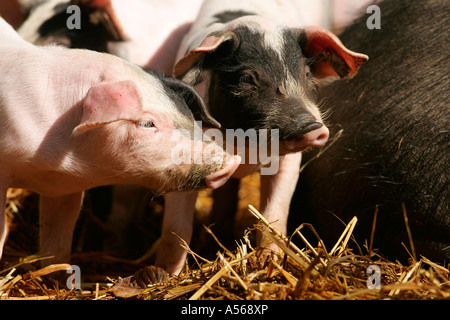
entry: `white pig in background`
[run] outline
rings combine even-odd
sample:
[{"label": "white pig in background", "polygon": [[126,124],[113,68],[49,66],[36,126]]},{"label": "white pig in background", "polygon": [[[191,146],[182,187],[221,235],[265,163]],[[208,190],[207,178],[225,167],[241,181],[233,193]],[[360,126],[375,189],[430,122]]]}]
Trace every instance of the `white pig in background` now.
[{"label": "white pig in background", "polygon": [[[199,10],[202,0],[191,0],[187,1],[171,0],[158,1],[152,0],[50,0],[34,8],[31,14],[18,31],[25,40],[37,44],[52,42],[58,42],[70,47],[81,47],[103,51],[116,55],[138,65],[149,68],[167,75],[171,75],[180,41],[191,25]],[[69,30],[66,25],[66,21],[74,12],[66,9],[71,5],[77,5],[81,12],[80,29]]]},{"label": "white pig in background", "polygon": [[[176,77],[195,87],[203,98],[213,117],[219,121],[224,129],[237,128],[278,129],[280,138],[280,167],[275,175],[261,175],[261,212],[280,232],[285,232],[290,201],[298,178],[302,151],[307,148],[324,146],[328,138],[328,130],[323,123],[315,98],[315,85],[318,80],[333,77],[345,78],[354,76],[361,64],[369,57],[346,49],[335,35],[321,27],[304,27],[305,23],[295,1],[225,0],[208,0],[203,3],[198,16],[191,29],[182,41],[174,71]],[[196,193],[167,193],[162,235],[155,264],[171,273],[178,273],[183,266],[186,252],[178,246],[178,240],[172,232],[189,242],[192,231],[192,220]],[[241,165],[233,177],[240,178],[255,170],[255,166]],[[276,249],[276,245],[265,243],[269,249]],[[259,239],[260,245],[264,239]]]},{"label": "white pig in background", "polygon": [[322,27],[331,31],[337,35],[341,34],[344,30],[356,20],[365,15],[369,6],[373,4],[378,4],[383,0],[292,0],[292,3],[304,26],[313,25]]},{"label": "white pig in background", "polygon": [[[194,113],[210,126],[218,125],[205,111],[202,101],[192,88],[175,79],[162,77],[112,55],[85,50],[66,49],[54,46],[38,47],[25,41],[0,17],[0,165],[0,207],[4,208],[7,187],[18,187],[25,188],[40,194],[41,253],[55,256],[44,263],[69,262],[72,234],[82,203],[84,190],[100,185],[119,184],[138,184],[160,192],[175,190],[190,190],[205,187],[217,188],[224,183],[237,167],[239,159],[225,154],[222,148],[209,141],[181,135],[179,128],[185,133],[194,131]],[[191,164],[174,165],[172,149],[181,144],[190,150]],[[7,233],[5,212],[0,213],[0,258]],[[203,152],[216,155],[213,159],[201,159]]]}]

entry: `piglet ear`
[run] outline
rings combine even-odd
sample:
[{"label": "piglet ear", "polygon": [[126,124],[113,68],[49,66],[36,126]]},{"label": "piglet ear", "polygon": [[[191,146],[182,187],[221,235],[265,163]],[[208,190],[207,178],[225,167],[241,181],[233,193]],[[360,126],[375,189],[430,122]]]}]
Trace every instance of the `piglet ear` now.
[{"label": "piglet ear", "polygon": [[194,88],[184,83],[180,80],[170,77],[164,77],[162,80],[164,84],[168,87],[185,102],[188,107],[191,111],[193,115],[195,120],[199,120],[202,121],[202,126],[205,127],[219,128],[221,127],[220,123],[215,120],[211,115],[207,109],[202,99],[194,89]]},{"label": "piglet ear", "polygon": [[74,129],[74,133],[79,133],[114,122],[122,120],[138,121],[143,112],[140,92],[136,86],[132,81],[121,81],[119,82],[107,82],[94,85],[89,90],[85,98],[82,106],[83,110],[82,118],[80,124]]},{"label": "piglet ear", "polygon": [[304,35],[306,36],[306,39],[301,40],[301,44],[303,52],[308,58],[313,59],[311,69],[314,76],[319,79],[331,76],[339,76],[340,78],[349,77],[353,77],[357,72],[360,66],[368,60],[368,56],[364,54],[354,52],[346,48],[338,38],[333,34],[325,29],[318,27],[313,26],[303,28]]},{"label": "piglet ear", "polygon": [[195,85],[196,76],[189,75],[191,70],[196,68],[199,69],[199,64],[208,53],[212,53],[225,43],[233,42],[233,48],[237,46],[237,42],[238,40],[235,34],[231,31],[224,31],[222,32],[215,32],[210,34],[202,40],[199,46],[193,49],[189,52],[181,59],[177,62],[174,68],[174,76],[192,85]]}]

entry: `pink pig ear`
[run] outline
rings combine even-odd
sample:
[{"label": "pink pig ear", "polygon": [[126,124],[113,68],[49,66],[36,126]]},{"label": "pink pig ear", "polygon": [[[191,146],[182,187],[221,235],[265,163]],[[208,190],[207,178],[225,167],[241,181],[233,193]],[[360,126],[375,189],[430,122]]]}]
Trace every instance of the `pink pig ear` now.
[{"label": "pink pig ear", "polygon": [[311,67],[312,72],[316,78],[320,79],[332,76],[339,76],[340,78],[349,77],[353,77],[357,72],[360,66],[370,58],[367,55],[354,52],[346,48],[338,38],[333,34],[325,29],[318,27],[311,26],[302,28],[306,35],[306,43],[303,44],[302,48],[305,55],[314,61]]},{"label": "pink pig ear", "polygon": [[119,82],[108,82],[95,85],[90,88],[83,102],[83,112],[81,122],[74,130],[74,133],[78,133],[114,122],[122,120],[138,121],[143,112],[140,93],[135,84],[131,81],[121,81]]},{"label": "pink pig ear", "polygon": [[205,55],[214,51],[226,42],[234,41],[233,47],[237,46],[237,42],[238,40],[235,34],[231,31],[225,31],[223,32],[217,32],[209,34],[200,44],[199,46],[193,49],[188,53],[184,57],[178,61],[174,68],[174,76],[177,78],[184,78],[188,72],[196,66],[205,56]]}]

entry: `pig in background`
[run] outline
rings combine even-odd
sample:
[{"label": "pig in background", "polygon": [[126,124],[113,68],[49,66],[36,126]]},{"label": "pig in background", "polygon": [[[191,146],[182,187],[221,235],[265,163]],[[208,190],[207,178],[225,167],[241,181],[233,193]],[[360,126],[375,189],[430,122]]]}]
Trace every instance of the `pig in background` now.
[{"label": "pig in background", "polygon": [[9,0],[11,1],[4,1],[0,2],[0,16],[2,16],[13,28],[17,28],[18,27],[22,24],[26,17],[26,15],[25,11],[22,6],[18,1],[14,0]]},{"label": "pig in background", "polygon": [[[409,256],[401,242],[411,251],[404,220],[402,202],[405,206],[417,258],[421,255],[436,262],[448,263],[450,254],[450,58],[448,51],[450,30],[449,2],[444,1],[408,1],[386,0],[380,4],[381,14],[381,30],[367,30],[365,18],[351,27],[341,35],[342,41],[353,48],[367,53],[371,60],[353,79],[333,84],[320,91],[321,97],[327,97],[325,107],[331,110],[329,121],[332,135],[343,128],[343,135],[324,154],[307,165],[302,173],[292,201],[290,217],[290,230],[295,229],[301,222],[310,222],[329,246],[333,244],[342,232],[344,223],[348,223],[354,215],[359,220],[353,233],[364,254],[364,242],[369,242],[374,214],[378,209],[373,248],[392,259],[406,260]],[[315,156],[313,152],[307,158]]]},{"label": "pig in background", "polygon": [[[137,0],[126,1],[118,0],[99,1],[93,0],[49,0],[33,6],[30,10],[31,14],[18,31],[27,41],[37,44],[58,43],[65,46],[75,48],[82,48],[111,53],[138,65],[149,68],[165,75],[171,75],[179,43],[194,19],[201,4],[201,0],[182,1],[172,0],[163,1]],[[67,12],[67,8],[72,5],[76,5],[80,9],[81,17],[81,28],[69,30],[66,23],[73,11]]]}]

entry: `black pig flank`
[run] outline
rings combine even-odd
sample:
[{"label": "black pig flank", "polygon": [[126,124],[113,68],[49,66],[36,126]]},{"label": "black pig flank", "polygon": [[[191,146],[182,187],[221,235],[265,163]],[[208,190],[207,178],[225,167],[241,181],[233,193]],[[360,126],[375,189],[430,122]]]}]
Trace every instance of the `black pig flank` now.
[{"label": "black pig flank", "polygon": [[[334,243],[344,228],[335,215],[347,224],[353,216],[359,216],[355,232],[359,244],[370,238],[374,212],[378,210],[373,247],[391,258],[409,257],[401,242],[411,251],[404,220],[404,210],[407,215],[417,258],[422,254],[428,258],[443,261],[450,256],[450,61],[449,48],[450,5],[449,1],[387,0],[380,4],[382,26],[380,30],[367,30],[365,19],[355,24],[341,36],[343,43],[368,54],[372,59],[355,77],[347,81],[336,82],[322,91],[321,96],[326,98],[326,107],[332,111],[328,121],[333,124],[331,136],[343,128],[343,136],[319,158],[313,160],[300,175],[300,181],[293,199],[290,218],[301,217],[302,222],[312,222],[319,234]],[[292,228],[298,227],[298,222],[292,222]]]}]

